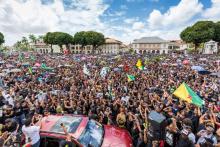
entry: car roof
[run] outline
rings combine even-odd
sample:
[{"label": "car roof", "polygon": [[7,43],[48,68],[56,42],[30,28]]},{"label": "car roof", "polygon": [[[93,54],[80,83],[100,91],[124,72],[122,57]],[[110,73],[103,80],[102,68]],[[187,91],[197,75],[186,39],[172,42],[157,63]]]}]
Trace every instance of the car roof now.
[{"label": "car roof", "polygon": [[[86,117],[78,115],[51,115],[44,117],[41,122],[42,123],[41,132],[44,133],[50,134],[54,136],[56,134],[64,134],[64,133],[60,125],[60,123],[63,123],[67,129],[67,130],[71,136],[72,136],[77,139],[78,139],[81,134],[85,128],[88,122],[88,117]],[[71,125],[78,125],[78,127],[76,126],[71,126],[71,128],[75,128],[74,129],[73,131],[69,130],[70,126]],[[78,123],[75,123],[76,122]]]}]

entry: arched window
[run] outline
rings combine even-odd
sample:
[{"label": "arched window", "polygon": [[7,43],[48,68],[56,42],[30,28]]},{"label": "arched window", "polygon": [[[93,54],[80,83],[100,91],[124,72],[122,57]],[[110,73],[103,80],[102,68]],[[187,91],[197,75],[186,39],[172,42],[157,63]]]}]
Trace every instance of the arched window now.
[{"label": "arched window", "polygon": [[145,51],[144,49],[143,54],[146,54],[146,50]]},{"label": "arched window", "polygon": [[42,49],[40,49],[40,53],[42,53]]},{"label": "arched window", "polygon": [[139,50],[139,53],[142,54],[142,50]]},{"label": "arched window", "polygon": [[152,54],[155,54],[155,50],[152,50]]},{"label": "arched window", "polygon": [[155,52],[158,54],[161,52],[158,50]]}]

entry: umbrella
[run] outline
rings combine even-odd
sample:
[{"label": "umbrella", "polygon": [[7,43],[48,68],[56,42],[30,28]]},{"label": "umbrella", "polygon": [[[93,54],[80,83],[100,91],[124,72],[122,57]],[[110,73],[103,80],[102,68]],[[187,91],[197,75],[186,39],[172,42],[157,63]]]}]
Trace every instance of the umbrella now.
[{"label": "umbrella", "polygon": [[35,63],[34,67],[35,66],[36,67],[40,67],[42,65],[39,63]]},{"label": "umbrella", "polygon": [[183,64],[186,65],[190,64],[189,60],[185,60],[184,59]]},{"label": "umbrella", "polygon": [[211,72],[206,70],[202,71],[198,71],[198,73],[204,75],[211,74]]},{"label": "umbrella", "polygon": [[7,68],[10,68],[15,67],[13,65],[9,64],[6,65]]},{"label": "umbrella", "polygon": [[201,71],[205,71],[205,69],[203,67],[199,66],[192,66],[191,68],[192,70]]},{"label": "umbrella", "polygon": [[113,71],[117,71],[115,72],[120,71],[122,70],[119,68],[114,68]]},{"label": "umbrella", "polygon": [[12,69],[9,71],[13,73],[17,72],[21,72],[21,69],[15,68],[16,69]]},{"label": "umbrella", "polygon": [[29,66],[31,64],[28,62],[21,64],[24,66]]},{"label": "umbrella", "polygon": [[214,72],[216,73],[212,73],[209,75],[214,76],[220,77],[220,72]]}]

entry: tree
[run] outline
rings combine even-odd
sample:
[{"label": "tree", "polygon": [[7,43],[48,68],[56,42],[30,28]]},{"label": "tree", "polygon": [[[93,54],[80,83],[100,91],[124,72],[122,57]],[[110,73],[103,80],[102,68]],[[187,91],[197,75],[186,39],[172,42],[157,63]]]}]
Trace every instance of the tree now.
[{"label": "tree", "polygon": [[59,46],[61,50],[62,53],[63,51],[63,50],[62,46],[65,45],[66,45],[67,50],[69,50],[70,52],[69,45],[69,44],[73,43],[73,36],[70,35],[70,34],[62,32],[54,32],[55,40],[55,44],[59,45]]},{"label": "tree", "polygon": [[51,53],[53,53],[53,50],[52,45],[56,44],[55,43],[55,38],[54,33],[50,32],[48,32],[44,37],[43,39],[46,44],[50,44],[51,49]]},{"label": "tree", "polygon": [[195,47],[195,51],[198,52],[198,50],[197,50],[200,43],[203,43],[208,41],[214,38],[215,34],[215,26],[213,22],[211,21],[199,21],[192,26],[187,28],[181,32],[180,36],[182,40],[188,43],[194,43]]},{"label": "tree", "polygon": [[93,54],[97,48],[105,42],[104,35],[100,33],[92,31],[84,32],[86,31],[80,31],[82,32],[77,32],[74,36],[74,41],[77,45],[78,44],[82,45],[82,48],[87,45],[92,45],[93,47],[93,52],[92,50]]},{"label": "tree", "polygon": [[28,51],[29,50],[29,46],[28,39],[26,37],[22,37],[21,44],[22,42],[22,50]]},{"label": "tree", "polygon": [[218,41],[216,42],[220,43],[220,21],[216,23],[215,24],[215,35],[213,40]]},{"label": "tree", "polygon": [[105,43],[105,39],[103,34],[98,32],[90,31],[89,31],[85,33],[86,41],[87,45],[91,45],[93,46],[92,51],[93,54],[98,47],[99,46]]},{"label": "tree", "polygon": [[4,37],[4,36],[0,31],[0,45],[4,43],[5,42]]},{"label": "tree", "polygon": [[30,33],[29,38],[31,41],[32,42],[35,44],[36,44],[37,40],[36,36],[32,34],[31,35]]},{"label": "tree", "polygon": [[74,43],[76,44],[80,44],[82,49],[83,49],[83,47],[87,45],[86,38],[86,32],[84,31],[80,31],[82,32],[77,32],[74,36]]}]

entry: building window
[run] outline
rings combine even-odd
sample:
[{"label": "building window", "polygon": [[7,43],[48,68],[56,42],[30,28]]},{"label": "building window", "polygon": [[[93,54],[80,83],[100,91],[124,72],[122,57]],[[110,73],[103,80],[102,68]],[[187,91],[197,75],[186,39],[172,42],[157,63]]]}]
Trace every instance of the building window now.
[{"label": "building window", "polygon": [[161,52],[158,50],[155,52],[158,54]]},{"label": "building window", "polygon": [[40,49],[40,53],[42,53],[42,49]]}]

